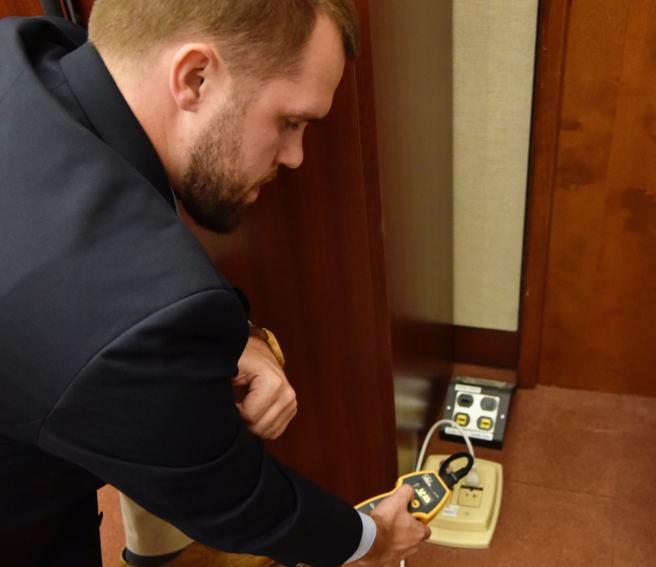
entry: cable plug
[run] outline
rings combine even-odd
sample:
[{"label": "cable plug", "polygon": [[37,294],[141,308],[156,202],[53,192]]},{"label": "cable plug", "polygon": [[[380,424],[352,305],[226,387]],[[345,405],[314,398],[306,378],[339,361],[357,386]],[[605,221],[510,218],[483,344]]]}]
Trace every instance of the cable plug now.
[{"label": "cable plug", "polygon": [[[460,452],[452,455],[443,461],[440,466],[438,473],[448,488],[451,488],[469,473],[474,464],[474,458],[470,453],[464,452]],[[451,470],[450,465],[453,461],[463,457],[467,460],[467,464],[456,471]]]},{"label": "cable plug", "polygon": [[467,475],[464,481],[464,486],[472,488],[478,488],[480,485],[480,478],[476,470],[476,465],[474,465]]}]

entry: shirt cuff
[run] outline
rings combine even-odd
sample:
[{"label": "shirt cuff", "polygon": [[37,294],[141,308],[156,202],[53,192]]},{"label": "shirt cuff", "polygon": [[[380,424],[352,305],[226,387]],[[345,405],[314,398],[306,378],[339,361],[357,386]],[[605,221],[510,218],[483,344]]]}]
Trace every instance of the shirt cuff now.
[{"label": "shirt cuff", "polygon": [[376,525],[373,519],[369,516],[360,512],[358,512],[362,521],[363,529],[361,541],[359,546],[354,553],[345,563],[349,563],[358,560],[368,552],[372,545],[376,537],[377,531]]}]

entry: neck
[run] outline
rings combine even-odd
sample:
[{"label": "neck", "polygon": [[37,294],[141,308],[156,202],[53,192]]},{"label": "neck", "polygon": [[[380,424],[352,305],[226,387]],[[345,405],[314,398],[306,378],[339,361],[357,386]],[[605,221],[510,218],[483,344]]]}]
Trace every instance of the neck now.
[{"label": "neck", "polygon": [[103,59],[119,90],[150,140],[163,165],[171,183],[174,184],[179,178],[178,168],[175,160],[176,150],[182,142],[176,135],[177,107],[171,96],[169,86],[169,68],[166,63],[166,58],[164,54],[147,68],[136,68],[113,63],[110,58]]}]

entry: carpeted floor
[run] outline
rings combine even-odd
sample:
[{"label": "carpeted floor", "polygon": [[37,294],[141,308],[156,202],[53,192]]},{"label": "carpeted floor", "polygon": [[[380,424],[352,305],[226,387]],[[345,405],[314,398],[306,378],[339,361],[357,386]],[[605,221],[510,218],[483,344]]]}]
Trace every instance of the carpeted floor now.
[{"label": "carpeted floor", "polygon": [[[503,497],[498,525],[491,547],[486,550],[462,550],[423,544],[420,552],[407,561],[407,567],[638,567],[656,564],[656,399],[577,391],[539,386],[536,390],[519,390],[511,407],[503,450],[477,448],[476,456],[502,463],[504,470]],[[99,492],[100,509],[105,512],[101,531],[105,567],[117,567],[119,553],[124,544],[117,493],[109,486]],[[441,441],[435,435],[427,454],[450,453],[462,450],[462,445]]]},{"label": "carpeted floor", "polygon": [[[580,567],[642,567],[656,563],[656,399],[586,392],[538,386],[536,390],[520,390],[513,401],[503,450],[477,449],[477,456],[503,463],[504,481],[502,506],[495,536],[489,550],[461,550],[424,544],[420,552],[407,562],[408,567],[442,566],[455,567]],[[450,453],[462,446],[434,439],[427,453]]]}]

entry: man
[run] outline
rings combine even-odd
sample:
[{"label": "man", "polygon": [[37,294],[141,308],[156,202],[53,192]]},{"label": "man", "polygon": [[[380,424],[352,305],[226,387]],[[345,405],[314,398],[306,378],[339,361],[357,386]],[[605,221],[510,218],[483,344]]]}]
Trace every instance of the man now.
[{"label": "man", "polygon": [[[353,8],[349,0],[201,0],[184,3],[173,0],[97,0],[90,22],[90,44],[81,29],[57,19],[11,19],[0,22],[0,135],[1,199],[0,354],[0,557],[3,565],[100,565],[96,490],[106,482],[201,544],[224,551],[268,556],[284,564],[391,566],[416,549],[429,531],[405,511],[413,491],[402,489],[372,512],[373,521],[272,458],[257,437],[277,436],[295,412],[294,395],[262,343],[248,339],[248,315],[234,290],[210,262],[176,212],[177,199],[198,224],[219,232],[230,231],[280,165],[300,166],[304,127],[327,114],[346,59],[355,53]],[[242,405],[235,406],[231,378],[238,375],[250,389]]]}]

